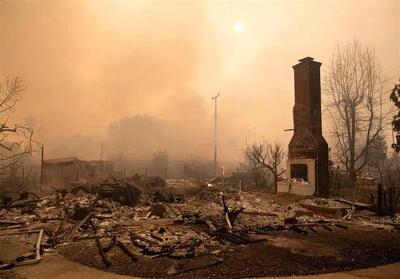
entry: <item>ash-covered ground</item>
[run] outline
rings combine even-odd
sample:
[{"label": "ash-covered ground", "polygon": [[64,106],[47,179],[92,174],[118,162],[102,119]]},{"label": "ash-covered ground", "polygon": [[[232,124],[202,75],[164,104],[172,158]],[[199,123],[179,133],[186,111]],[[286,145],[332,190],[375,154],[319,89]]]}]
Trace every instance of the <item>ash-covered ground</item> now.
[{"label": "ash-covered ground", "polygon": [[237,186],[218,183],[211,186],[201,185],[188,180],[170,180],[167,187],[152,189],[140,189],[140,197],[123,206],[115,197],[82,192],[48,195],[41,197],[32,197],[18,202],[21,206],[3,209],[0,236],[2,247],[0,254],[3,268],[10,267],[35,259],[38,234],[43,230],[43,237],[40,244],[40,257],[58,253],[70,260],[110,272],[150,278],[180,277],[185,278],[231,278],[314,274],[367,267],[400,261],[400,220],[399,215],[380,217],[364,204],[355,204],[345,200],[306,198],[288,194],[272,195],[263,190],[244,187],[241,191]]}]

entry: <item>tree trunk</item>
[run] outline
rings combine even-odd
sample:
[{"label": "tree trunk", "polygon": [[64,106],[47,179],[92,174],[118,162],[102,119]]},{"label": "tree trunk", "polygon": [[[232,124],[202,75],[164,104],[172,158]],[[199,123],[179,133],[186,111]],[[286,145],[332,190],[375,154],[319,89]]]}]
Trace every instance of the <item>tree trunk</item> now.
[{"label": "tree trunk", "polygon": [[354,169],[354,165],[352,170],[350,167],[349,174],[349,178],[350,186],[353,190],[354,189],[356,182],[356,173]]},{"label": "tree trunk", "polygon": [[378,214],[383,215],[383,190],[382,183],[378,183],[377,196],[377,200]]},{"label": "tree trunk", "polygon": [[351,132],[349,136],[349,146],[350,150],[349,166],[350,186],[354,189],[356,181],[355,160],[355,149],[356,129],[356,111],[353,102],[350,106],[350,112],[351,118],[350,116],[351,126]]}]

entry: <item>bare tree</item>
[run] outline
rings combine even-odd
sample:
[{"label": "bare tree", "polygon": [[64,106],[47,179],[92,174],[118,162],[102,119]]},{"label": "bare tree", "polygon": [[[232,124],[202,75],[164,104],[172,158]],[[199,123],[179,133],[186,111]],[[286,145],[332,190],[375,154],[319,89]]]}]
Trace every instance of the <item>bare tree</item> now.
[{"label": "bare tree", "polygon": [[15,111],[16,105],[21,98],[22,94],[26,87],[20,78],[16,77],[14,78],[6,78],[5,83],[0,85],[0,168],[4,169],[14,164],[25,156],[32,153],[33,133],[33,129],[24,125],[15,124],[11,125],[9,123],[9,118]]},{"label": "bare tree", "polygon": [[285,154],[283,147],[279,142],[276,142],[272,145],[268,143],[264,142],[254,143],[245,147],[243,152],[245,158],[248,163],[251,170],[256,171],[262,169],[266,169],[270,171],[273,175],[274,179],[274,192],[277,193],[277,186],[278,178],[283,174],[285,170],[278,171],[278,169],[284,158]]},{"label": "bare tree", "polygon": [[356,175],[366,166],[370,159],[370,152],[372,144],[376,141],[383,131],[384,121],[384,114],[382,110],[383,103],[382,99],[384,91],[384,81],[381,67],[373,49],[356,40],[354,42],[343,46],[338,45],[329,65],[324,81],[324,103],[332,122],[331,129],[335,142],[334,154],[338,162],[344,166],[346,171],[349,175],[351,185],[354,186],[356,179]]},{"label": "bare tree", "polygon": [[380,181],[378,185],[377,197],[377,208],[379,214],[387,214],[392,215],[400,211],[400,187],[398,186],[400,183],[400,172],[399,159],[397,154],[393,154],[392,158],[384,161],[379,168],[380,176]]},{"label": "bare tree", "polygon": [[399,83],[395,84],[390,95],[390,101],[393,102],[395,109],[396,114],[394,116],[393,114],[393,119],[391,123],[393,132],[395,132],[396,136],[396,141],[392,143],[392,147],[398,154],[400,151],[400,80],[399,78]]}]

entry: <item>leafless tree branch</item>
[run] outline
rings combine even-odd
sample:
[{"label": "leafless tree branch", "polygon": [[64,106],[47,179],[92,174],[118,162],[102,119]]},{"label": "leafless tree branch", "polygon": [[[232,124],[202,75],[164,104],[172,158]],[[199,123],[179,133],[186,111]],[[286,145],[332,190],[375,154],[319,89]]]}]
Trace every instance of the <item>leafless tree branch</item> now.
[{"label": "leafless tree branch", "polygon": [[333,55],[324,80],[324,106],[332,123],[330,131],[336,143],[335,148],[336,160],[344,165],[351,178],[353,183],[355,182],[356,174],[362,170],[368,163],[370,159],[369,153],[371,146],[378,137],[382,135],[383,130],[386,125],[386,117],[388,114],[383,112],[384,80],[380,64],[373,49],[361,43],[360,41],[354,40],[354,42],[344,45],[338,45]]},{"label": "leafless tree branch", "polygon": [[21,98],[23,92],[26,88],[21,79],[17,77],[13,78],[7,77],[4,84],[0,85],[0,118],[4,120],[0,122],[0,169],[6,168],[20,160],[32,152],[33,134],[33,128],[15,124],[10,126],[8,123],[10,114],[14,113],[16,105]]},{"label": "leafless tree branch", "polygon": [[254,171],[260,169],[267,169],[273,174],[274,178],[274,187],[275,193],[277,190],[277,184],[278,178],[285,172],[277,170],[283,161],[285,154],[283,147],[283,145],[278,142],[271,144],[264,142],[260,142],[258,143],[254,143],[245,147],[243,151],[244,157],[248,164],[250,169]]}]

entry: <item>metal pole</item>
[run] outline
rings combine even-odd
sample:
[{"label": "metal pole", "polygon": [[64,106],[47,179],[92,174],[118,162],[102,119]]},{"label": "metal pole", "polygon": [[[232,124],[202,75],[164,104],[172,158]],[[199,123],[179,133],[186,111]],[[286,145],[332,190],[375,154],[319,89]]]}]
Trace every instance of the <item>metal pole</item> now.
[{"label": "metal pole", "polygon": [[214,117],[215,123],[214,140],[214,175],[217,176],[217,99],[220,95],[219,91],[218,94],[216,96],[212,97],[212,100],[214,100],[215,112]]},{"label": "metal pole", "polygon": [[41,153],[41,163],[40,178],[39,192],[41,192],[41,187],[43,183],[43,169],[44,153],[44,147],[42,144]]},{"label": "metal pole", "polygon": [[100,161],[102,161],[103,147],[103,143],[101,146],[100,159]]},{"label": "metal pole", "polygon": [[215,176],[217,176],[217,96],[215,99],[215,129],[214,134],[215,132],[214,145],[214,162]]}]

